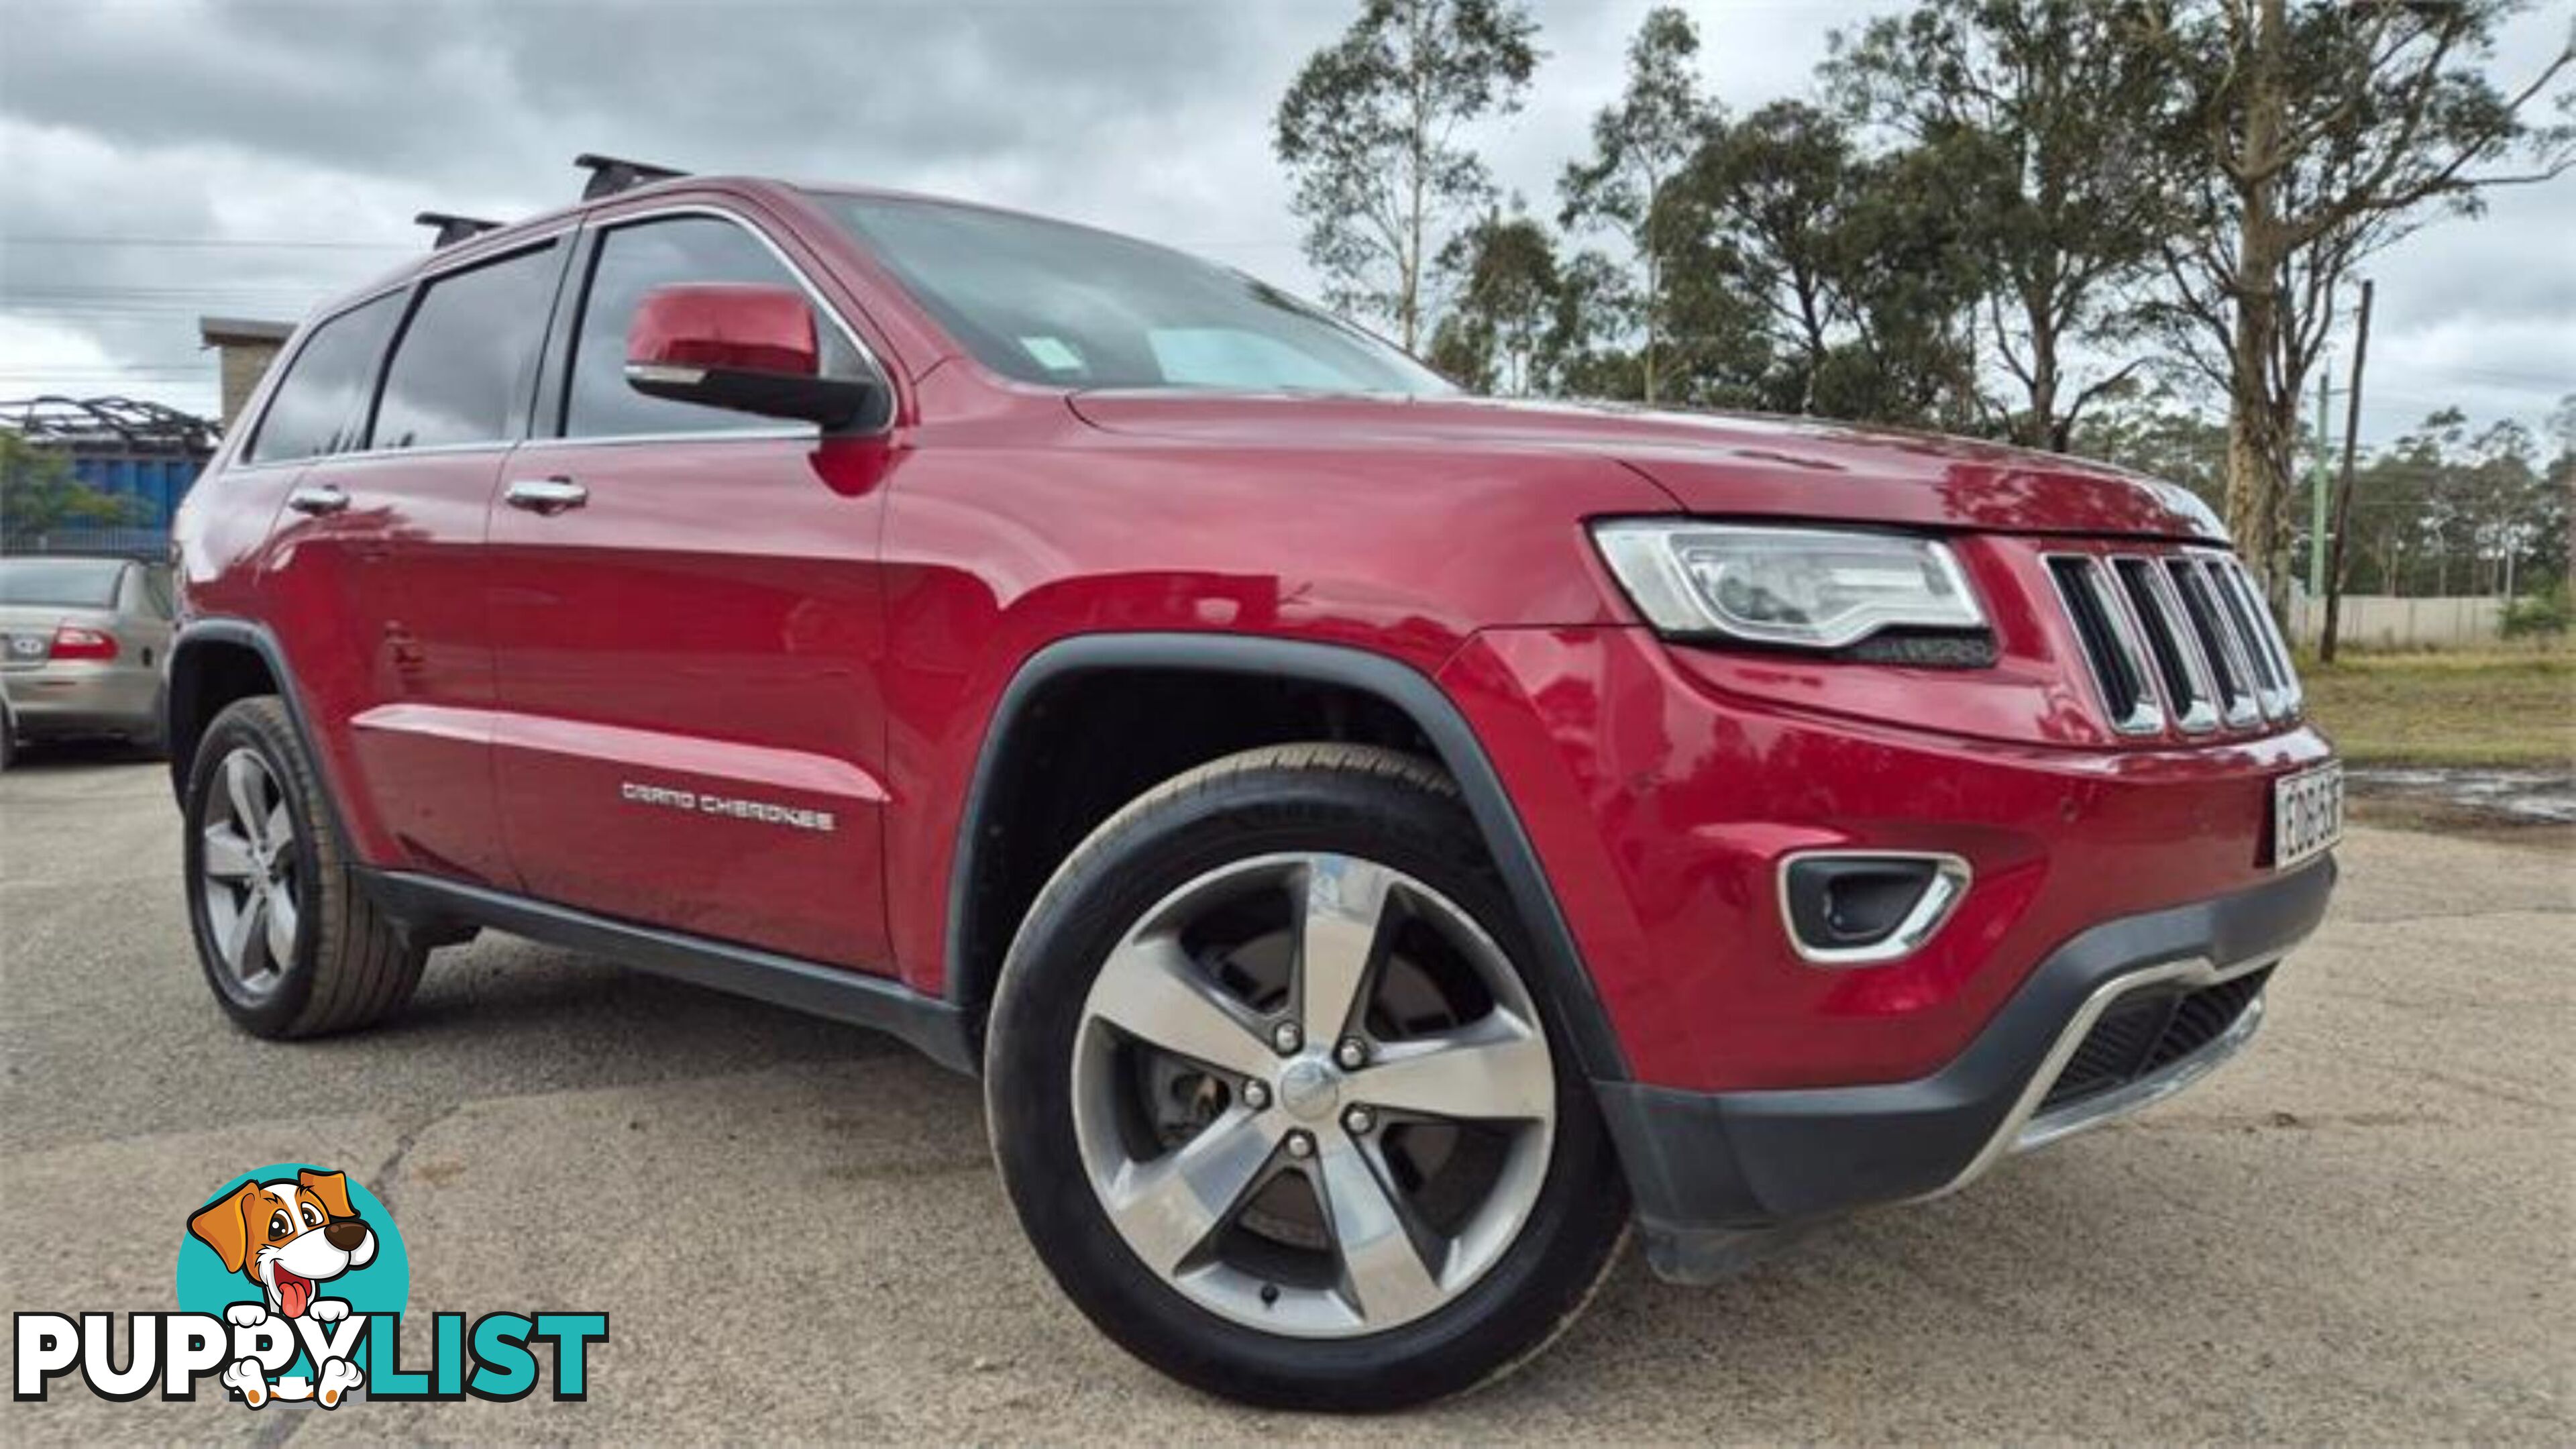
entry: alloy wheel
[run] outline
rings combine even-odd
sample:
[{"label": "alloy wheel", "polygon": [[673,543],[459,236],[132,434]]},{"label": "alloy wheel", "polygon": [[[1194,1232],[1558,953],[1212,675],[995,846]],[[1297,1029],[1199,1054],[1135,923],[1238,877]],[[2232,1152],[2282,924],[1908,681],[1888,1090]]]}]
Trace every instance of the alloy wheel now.
[{"label": "alloy wheel", "polygon": [[200,886],[208,925],[230,989],[249,1000],[273,993],[294,961],[299,921],[296,833],[286,796],[270,766],[256,750],[244,747],[232,750],[219,765],[201,827]]},{"label": "alloy wheel", "polygon": [[1073,1055],[1073,1120],[1087,1177],[1116,1232],[1146,1266],[1193,1303],[1238,1323],[1291,1336],[1342,1339],[1418,1320],[1457,1299],[1503,1256],[1529,1218],[1544,1180],[1556,1123],[1555,1078],[1547,1041],[1525,987],[1500,947],[1461,907],[1404,871],[1348,855],[1303,853],[1245,859],[1192,880],[1147,911],[1108,955],[1085,1000]]}]

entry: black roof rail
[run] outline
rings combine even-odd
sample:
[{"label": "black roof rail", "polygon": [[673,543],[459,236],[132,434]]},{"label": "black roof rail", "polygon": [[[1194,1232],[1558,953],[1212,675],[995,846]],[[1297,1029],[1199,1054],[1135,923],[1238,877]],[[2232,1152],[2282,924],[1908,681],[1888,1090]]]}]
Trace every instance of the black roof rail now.
[{"label": "black roof rail", "polygon": [[483,233],[498,229],[503,223],[493,220],[433,211],[422,211],[414,217],[415,224],[436,229],[432,249],[443,248]]},{"label": "black roof rail", "polygon": [[591,172],[582,194],[582,200],[587,201],[613,195],[644,184],[683,177],[690,174],[682,170],[643,162],[591,153],[577,155],[573,164]]}]

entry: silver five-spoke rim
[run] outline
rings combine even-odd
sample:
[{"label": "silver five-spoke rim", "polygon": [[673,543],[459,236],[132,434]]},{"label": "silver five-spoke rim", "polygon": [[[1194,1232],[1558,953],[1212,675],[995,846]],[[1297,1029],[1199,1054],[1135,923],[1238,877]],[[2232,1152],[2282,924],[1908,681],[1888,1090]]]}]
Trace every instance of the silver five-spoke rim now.
[{"label": "silver five-spoke rim", "polygon": [[244,998],[257,999],[275,990],[293,961],[299,923],[297,900],[298,872],[293,820],[283,789],[258,752],[246,747],[233,750],[220,763],[202,823],[201,888],[208,926],[230,986]]},{"label": "silver five-spoke rim", "polygon": [[1109,954],[1084,1003],[1073,1062],[1073,1117],[1088,1178],[1116,1231],[1144,1264],[1194,1303],[1239,1323],[1302,1338],[1382,1332],[1454,1302],[1497,1262],[1525,1226],[1545,1176],[1555,1121],[1554,1073],[1544,1033],[1524,985],[1499,947],[1466,912],[1421,881],[1384,865],[1337,854],[1293,854],[1246,859],[1195,879],[1148,910]]}]

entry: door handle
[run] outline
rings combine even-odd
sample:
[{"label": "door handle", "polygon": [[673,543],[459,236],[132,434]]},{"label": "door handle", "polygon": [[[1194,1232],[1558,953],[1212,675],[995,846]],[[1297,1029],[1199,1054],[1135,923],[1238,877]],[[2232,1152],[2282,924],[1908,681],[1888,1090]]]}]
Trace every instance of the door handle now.
[{"label": "door handle", "polygon": [[336,484],[298,486],[289,493],[288,504],[293,510],[312,516],[326,516],[344,511],[350,503],[350,496]]},{"label": "door handle", "polygon": [[514,480],[505,492],[505,501],[512,507],[548,516],[583,506],[587,499],[587,488],[568,478],[551,478]]}]

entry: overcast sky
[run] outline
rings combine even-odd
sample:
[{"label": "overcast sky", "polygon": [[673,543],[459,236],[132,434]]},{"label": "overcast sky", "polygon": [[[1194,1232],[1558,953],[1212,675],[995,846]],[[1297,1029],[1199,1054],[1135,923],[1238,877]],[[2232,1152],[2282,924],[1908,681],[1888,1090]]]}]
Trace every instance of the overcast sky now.
[{"label": "overcast sky", "polygon": [[[1356,12],[1348,0],[992,0],[634,3],[492,0],[481,3],[143,3],[139,0],[0,0],[0,394],[125,392],[211,413],[215,368],[195,342],[199,313],[292,319],[425,245],[408,218],[424,207],[509,218],[568,200],[578,185],[569,157],[591,149],[683,166],[888,184],[1050,212],[1169,242],[1313,293],[1268,137],[1271,112],[1296,67]],[[2435,225],[2381,257],[2363,440],[2387,438],[2442,404],[2537,422],[2576,384],[2576,177],[2498,195],[2488,217]],[[1504,184],[1552,214],[1555,178],[1618,85],[1623,48],[1649,0],[1538,0],[1545,59],[1527,109],[1486,129],[1482,145]],[[1808,91],[1831,30],[1899,6],[1886,0],[1697,0],[1706,83],[1734,111]],[[2576,4],[2553,0],[2515,22],[2496,67],[2522,77],[2561,42]]]}]

